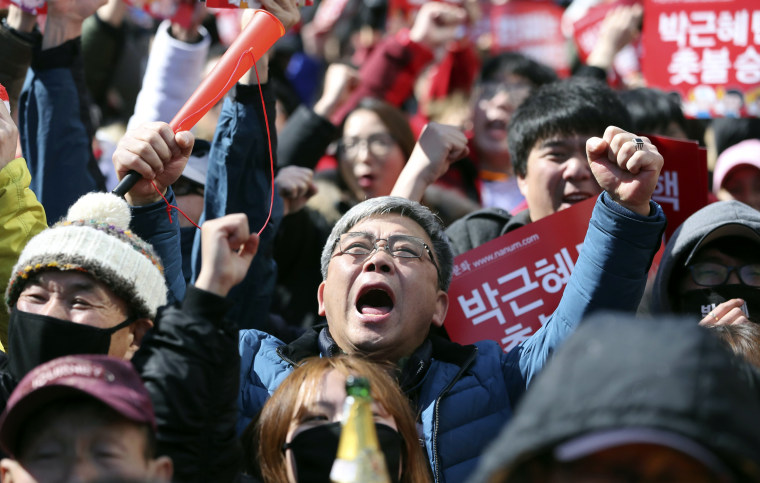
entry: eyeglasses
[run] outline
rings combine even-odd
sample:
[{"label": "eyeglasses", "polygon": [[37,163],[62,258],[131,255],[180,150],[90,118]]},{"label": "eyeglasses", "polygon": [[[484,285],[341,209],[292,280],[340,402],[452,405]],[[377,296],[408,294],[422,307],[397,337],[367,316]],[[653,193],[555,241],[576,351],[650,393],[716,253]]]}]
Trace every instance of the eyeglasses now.
[{"label": "eyeglasses", "polygon": [[383,157],[387,155],[396,144],[392,137],[386,133],[376,133],[364,138],[345,138],[341,140],[338,146],[343,155],[349,158],[353,158],[359,155],[361,146],[365,145],[369,153],[377,157]]},{"label": "eyeglasses", "polygon": [[729,266],[712,262],[696,263],[688,267],[694,282],[699,285],[710,287],[721,285],[725,283],[732,272],[736,272],[742,284],[754,287],[760,287],[760,264],[749,264],[741,266]]},{"label": "eyeglasses", "polygon": [[172,186],[175,196],[187,196],[185,195],[195,194],[200,196],[204,196],[204,185],[201,184],[184,177],[180,177]]},{"label": "eyeglasses", "polygon": [[[390,235],[387,239],[377,238],[372,234],[364,232],[348,232],[340,236],[339,243],[340,253],[365,258],[371,254],[376,250],[382,249],[387,251],[391,256],[399,258],[421,258],[426,250],[437,272],[440,273],[438,266],[428,245],[422,240],[416,237],[408,235]],[[387,243],[383,247],[378,246],[378,241],[384,241]]]}]

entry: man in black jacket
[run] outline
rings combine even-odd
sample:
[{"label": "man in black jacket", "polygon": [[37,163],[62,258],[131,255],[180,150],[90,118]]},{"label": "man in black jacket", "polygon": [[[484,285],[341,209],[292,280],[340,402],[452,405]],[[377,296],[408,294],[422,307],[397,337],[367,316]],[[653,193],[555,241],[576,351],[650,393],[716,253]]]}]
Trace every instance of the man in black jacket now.
[{"label": "man in black jacket", "polygon": [[[204,223],[202,235],[203,265],[195,286],[189,286],[183,303],[157,308],[165,301],[166,288],[159,260],[150,246],[126,229],[130,216],[125,202],[114,195],[100,193],[86,195],[69,212],[70,219],[42,232],[30,241],[20,257],[9,286],[6,300],[11,310],[10,343],[7,366],[0,374],[3,406],[20,379],[35,367],[57,357],[72,354],[106,354],[123,359],[131,359],[149,391],[156,411],[158,454],[171,456],[176,465],[175,477],[179,481],[231,481],[236,473],[240,455],[236,432],[239,357],[237,353],[238,326],[224,318],[228,306],[225,299],[230,289],[245,276],[258,246],[259,236],[249,233],[247,218],[241,214],[230,215]],[[139,337],[135,336],[135,324],[141,324]]]}]

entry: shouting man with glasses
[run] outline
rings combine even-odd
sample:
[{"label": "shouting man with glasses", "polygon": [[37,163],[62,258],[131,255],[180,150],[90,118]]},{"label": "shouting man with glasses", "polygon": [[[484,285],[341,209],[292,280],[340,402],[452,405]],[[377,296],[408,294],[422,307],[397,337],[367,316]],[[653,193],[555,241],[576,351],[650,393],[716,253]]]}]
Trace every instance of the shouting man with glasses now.
[{"label": "shouting man with glasses", "polygon": [[672,312],[690,314],[701,319],[702,324],[730,324],[758,320],[760,313],[760,212],[738,201],[725,201],[711,204],[693,214],[676,231],[666,247],[653,288],[652,311],[658,313]]},{"label": "shouting man with glasses", "polygon": [[255,416],[271,393],[305,356],[358,355],[390,366],[419,418],[420,441],[425,447],[435,481],[464,481],[474,469],[484,448],[510,418],[517,401],[548,358],[589,312],[599,309],[635,310],[643,292],[647,272],[666,223],[661,208],[650,201],[663,161],[656,148],[644,140],[644,149],[637,149],[634,135],[612,126],[606,129],[603,138],[591,137],[585,146],[592,172],[604,190],[597,202],[583,249],[558,309],[534,336],[506,355],[493,340],[465,347],[452,342],[440,333],[450,302],[447,292],[452,275],[453,253],[440,221],[432,212],[418,203],[399,197],[375,197],[353,207],[335,225],[322,251],[321,267],[323,280],[317,292],[320,314],[326,318],[327,325],[311,329],[289,345],[257,330],[240,331],[241,371],[240,423],[243,427]]}]

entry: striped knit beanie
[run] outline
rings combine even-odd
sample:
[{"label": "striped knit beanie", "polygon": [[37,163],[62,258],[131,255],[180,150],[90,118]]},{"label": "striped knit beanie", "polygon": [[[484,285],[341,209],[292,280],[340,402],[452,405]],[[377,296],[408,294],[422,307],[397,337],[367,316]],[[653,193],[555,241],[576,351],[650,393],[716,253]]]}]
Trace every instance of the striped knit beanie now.
[{"label": "striped knit beanie", "polygon": [[154,320],[158,308],[166,303],[167,287],[164,278],[162,265],[152,246],[137,236],[128,229],[131,217],[130,209],[125,200],[111,193],[89,193],[80,198],[69,210],[66,219],[41,232],[30,240],[23,250],[12,272],[6,295],[6,303],[10,309],[14,306],[30,277],[37,273],[48,270],[66,271],[71,270],[83,272],[106,284],[116,295],[124,300],[134,315]]}]

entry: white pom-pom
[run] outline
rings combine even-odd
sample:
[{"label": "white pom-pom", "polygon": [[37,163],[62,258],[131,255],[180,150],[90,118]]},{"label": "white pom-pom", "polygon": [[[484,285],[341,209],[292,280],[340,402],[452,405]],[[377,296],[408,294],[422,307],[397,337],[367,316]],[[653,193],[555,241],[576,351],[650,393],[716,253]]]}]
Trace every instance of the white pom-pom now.
[{"label": "white pom-pom", "polygon": [[100,223],[106,223],[114,226],[122,230],[127,230],[129,226],[131,218],[130,210],[126,201],[122,198],[111,193],[89,193],[81,197],[70,207],[66,218],[69,221],[88,220],[95,220]]}]

